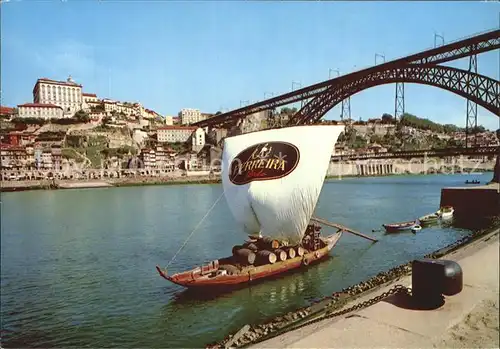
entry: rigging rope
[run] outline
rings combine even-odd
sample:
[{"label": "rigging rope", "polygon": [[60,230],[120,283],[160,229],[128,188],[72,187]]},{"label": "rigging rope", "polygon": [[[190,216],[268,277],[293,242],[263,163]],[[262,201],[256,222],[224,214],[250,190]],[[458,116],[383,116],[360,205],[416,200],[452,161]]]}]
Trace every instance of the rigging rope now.
[{"label": "rigging rope", "polygon": [[178,254],[184,247],[187,243],[191,237],[196,231],[210,213],[214,208],[216,205],[220,200],[224,194],[224,192],[221,193],[221,194],[210,208],[205,215],[199,222],[193,230],[188,236],[184,242],[168,263],[166,267],[167,269],[169,266],[174,260]]}]

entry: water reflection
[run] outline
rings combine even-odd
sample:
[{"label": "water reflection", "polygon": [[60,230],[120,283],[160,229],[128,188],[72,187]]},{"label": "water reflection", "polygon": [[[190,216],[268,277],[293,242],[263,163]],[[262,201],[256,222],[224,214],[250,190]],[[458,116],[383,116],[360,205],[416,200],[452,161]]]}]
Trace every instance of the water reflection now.
[{"label": "water reflection", "polygon": [[[399,177],[346,179],[324,185],[316,212],[318,216],[350,227],[378,238],[379,242],[373,243],[346,233],[323,263],[229,292],[195,294],[160,278],[154,268],[156,264],[167,264],[222,191],[220,186],[166,186],[45,192],[41,191],[2,194],[1,255],[1,322],[3,346],[34,347],[200,347],[221,337],[224,333],[236,331],[247,323],[257,323],[309,304],[311,300],[327,295],[377,274],[381,271],[423,256],[447,245],[470,233],[467,228],[482,227],[488,222],[456,221],[425,228],[415,234],[386,234],[382,231],[370,232],[384,223],[416,218],[439,208],[441,187],[464,181],[451,176]],[[221,200],[169,267],[170,273],[187,269],[231,253],[231,247],[242,242],[245,237],[230,215],[226,202]]]}]

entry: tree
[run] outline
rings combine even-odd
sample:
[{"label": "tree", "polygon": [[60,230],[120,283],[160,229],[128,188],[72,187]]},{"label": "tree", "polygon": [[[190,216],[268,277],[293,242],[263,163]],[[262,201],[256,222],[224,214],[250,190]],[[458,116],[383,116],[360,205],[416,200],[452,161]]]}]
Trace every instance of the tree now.
[{"label": "tree", "polygon": [[102,120],[102,124],[105,126],[110,123],[112,119],[110,118],[112,117],[107,116],[105,117],[103,117]]},{"label": "tree", "polygon": [[78,110],[74,115],[74,119],[82,123],[86,123],[90,121],[90,117],[89,116],[85,111],[81,110]]},{"label": "tree", "polygon": [[384,113],[381,118],[382,119],[382,123],[387,124],[392,124],[394,121],[394,119],[392,115],[385,113]]},{"label": "tree", "polygon": [[294,108],[285,107],[281,109],[280,113],[283,114],[290,115],[288,116],[295,114],[297,112],[297,108],[293,107]]},{"label": "tree", "polygon": [[222,114],[222,112],[221,111],[217,111],[215,114],[216,116]]},{"label": "tree", "polygon": [[479,125],[481,126],[476,126],[472,128],[470,132],[473,134],[485,132],[487,130],[483,127],[485,126]]}]

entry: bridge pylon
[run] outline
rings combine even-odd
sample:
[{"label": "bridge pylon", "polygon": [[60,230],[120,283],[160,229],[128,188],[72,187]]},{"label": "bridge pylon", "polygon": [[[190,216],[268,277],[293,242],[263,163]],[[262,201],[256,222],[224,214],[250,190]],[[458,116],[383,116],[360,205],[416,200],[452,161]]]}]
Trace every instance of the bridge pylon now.
[{"label": "bridge pylon", "polygon": [[403,114],[405,113],[405,109],[404,88],[404,83],[402,82],[397,82],[396,84],[395,99],[395,110],[394,117],[396,121],[397,122],[402,120]]},{"label": "bridge pylon", "polygon": [[[477,103],[472,102],[470,99],[467,99],[466,112],[466,133],[465,148],[469,147],[470,145],[475,146],[477,145],[476,137],[474,135],[474,143],[470,144],[469,135],[470,137],[472,131],[476,131],[477,125]],[[475,54],[470,56],[469,63],[468,72],[471,73],[477,74],[477,55]],[[475,88],[471,85],[473,82],[472,74],[469,74],[466,83],[466,88],[467,92],[470,92]]]},{"label": "bridge pylon", "polygon": [[345,119],[343,118],[350,119],[351,119],[351,110],[350,97],[349,97],[341,101],[341,112],[340,117],[342,122]]}]

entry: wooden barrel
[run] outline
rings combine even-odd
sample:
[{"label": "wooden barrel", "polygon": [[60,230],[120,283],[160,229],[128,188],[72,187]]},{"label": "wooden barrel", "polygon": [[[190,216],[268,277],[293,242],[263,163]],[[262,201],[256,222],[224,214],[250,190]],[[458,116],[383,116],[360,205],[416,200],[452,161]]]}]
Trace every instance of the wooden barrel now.
[{"label": "wooden barrel", "polygon": [[233,256],[237,256],[236,255],[237,250],[244,248],[246,248],[244,246],[240,245],[236,245],[232,248],[232,252]]},{"label": "wooden barrel", "polygon": [[264,248],[268,248],[272,250],[279,248],[280,244],[278,240],[270,238],[271,237],[261,237],[263,238],[259,239],[259,244],[261,244]]},{"label": "wooden barrel", "polygon": [[257,258],[260,264],[273,264],[276,262],[277,258],[276,254],[273,253],[273,252],[266,250],[261,250],[257,252]]},{"label": "wooden barrel", "polygon": [[280,261],[285,261],[287,258],[287,252],[286,252],[282,249],[277,249],[272,252],[277,256],[277,260]]},{"label": "wooden barrel", "polygon": [[235,266],[233,265],[228,264],[224,265],[221,265],[219,269],[222,270],[226,270],[228,275],[232,275],[237,274],[239,273],[239,269]]},{"label": "wooden barrel", "polygon": [[304,248],[300,246],[297,246],[296,249],[296,255],[299,256],[303,256],[305,253],[306,252]]},{"label": "wooden barrel", "polygon": [[296,254],[296,252],[294,248],[292,247],[288,248],[287,247],[286,251],[288,255],[288,258],[293,259],[291,258],[295,258]]},{"label": "wooden barrel", "polygon": [[256,252],[258,249],[257,245],[254,243],[252,243],[248,242],[250,243],[245,243],[244,246],[245,248],[249,249],[254,252]]},{"label": "wooden barrel", "polygon": [[243,248],[236,250],[236,254],[235,257],[243,264],[250,264],[248,265],[254,264],[256,257],[255,253],[254,253],[249,249]]}]

